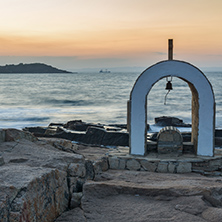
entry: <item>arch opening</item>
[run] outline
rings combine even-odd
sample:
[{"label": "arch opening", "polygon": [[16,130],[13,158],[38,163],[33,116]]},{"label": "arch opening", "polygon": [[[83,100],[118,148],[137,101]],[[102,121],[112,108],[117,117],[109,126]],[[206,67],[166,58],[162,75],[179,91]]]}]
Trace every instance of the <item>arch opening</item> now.
[{"label": "arch opening", "polygon": [[[151,125],[151,129],[155,130],[155,119],[156,117],[165,116],[169,116],[178,118],[183,119],[185,123],[191,124],[191,117],[192,119],[191,111],[191,107],[192,93],[188,84],[188,83],[178,77],[172,76],[172,89],[169,94],[167,89],[165,89],[167,82],[167,78],[164,77],[155,83],[150,90],[147,95],[147,124]],[[165,101],[166,93],[168,94]]]}]

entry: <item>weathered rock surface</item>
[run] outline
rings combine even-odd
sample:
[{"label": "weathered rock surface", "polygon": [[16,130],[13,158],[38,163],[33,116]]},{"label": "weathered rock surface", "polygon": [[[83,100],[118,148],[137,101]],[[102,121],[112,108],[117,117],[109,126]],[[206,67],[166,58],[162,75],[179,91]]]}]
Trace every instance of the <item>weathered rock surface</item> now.
[{"label": "weathered rock surface", "polygon": [[75,208],[62,214],[56,221],[57,222],[87,222],[87,220],[82,209],[80,208]]},{"label": "weathered rock surface", "polygon": [[1,179],[0,203],[1,207],[0,214],[0,221],[51,221],[61,214],[67,207],[69,201],[68,197],[69,192],[66,180],[67,180],[67,174],[63,171],[55,170],[38,167],[18,166],[14,165],[15,166],[8,166],[6,165],[0,168]]},{"label": "weathered rock surface", "polygon": [[22,131],[17,129],[13,129],[14,128],[10,129],[0,129],[0,142],[5,142],[18,141],[23,139],[28,140],[33,142],[38,140],[37,139],[37,138],[31,133],[27,131]]},{"label": "weathered rock surface", "polygon": [[[107,152],[113,149],[74,144],[70,141],[56,138],[36,138],[31,133],[10,129],[0,131],[1,138],[0,149],[0,221],[7,222],[22,221],[50,222],[55,221],[60,222],[85,221],[89,222],[110,221],[161,221],[220,221],[222,210],[222,176],[208,177],[193,173],[189,173],[191,165],[185,161],[177,166],[183,174],[174,174],[176,165],[170,164],[157,165],[155,161],[148,162],[144,160],[134,159],[118,160],[114,155],[108,156]],[[215,159],[209,165],[211,171],[221,165],[221,160]],[[157,169],[158,173],[142,171],[153,168]],[[110,170],[112,167],[126,170]],[[163,174],[159,172],[173,172]]]},{"label": "weathered rock surface", "polygon": [[92,222],[113,221],[152,221],[173,221],[178,222],[196,221],[200,222],[205,221],[220,221],[221,217],[221,208],[212,207],[211,203],[204,196],[212,194],[213,190],[218,189],[218,193],[217,198],[220,198],[222,178],[208,178],[195,174],[167,174],[131,171],[119,171],[109,170],[97,176],[94,181],[89,181],[84,184],[83,191],[84,196],[81,201],[81,209],[77,208],[74,212],[70,210],[57,219],[58,222],[63,222],[68,221],[73,222],[77,219],[75,215],[79,214],[82,221]]},{"label": "weathered rock surface", "polygon": [[204,211],[202,213],[202,217],[207,221],[214,222],[218,222],[222,220],[222,208],[214,208],[210,207],[208,208]]},{"label": "weathered rock surface", "polygon": [[[0,167],[0,221],[4,222],[25,221],[52,221],[68,208],[72,194],[71,189],[76,189],[78,182],[81,178],[85,179],[86,170],[85,167],[85,161],[82,155],[71,152],[70,141],[64,141],[59,143],[58,139],[52,142],[40,140],[33,136],[29,133],[20,131],[13,129],[5,130],[5,140],[10,142],[0,142],[0,152],[1,156],[4,160],[4,164]],[[70,152],[61,151],[61,146],[70,151]],[[55,147],[59,145],[59,149]]]}]

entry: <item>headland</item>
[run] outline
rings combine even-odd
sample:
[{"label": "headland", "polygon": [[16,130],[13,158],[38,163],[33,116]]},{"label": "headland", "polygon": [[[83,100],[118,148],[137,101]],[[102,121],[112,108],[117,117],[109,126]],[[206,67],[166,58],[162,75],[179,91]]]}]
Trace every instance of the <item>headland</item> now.
[{"label": "headland", "polygon": [[0,73],[73,73],[68,71],[59,69],[42,63],[37,63],[25,64],[21,63],[17,65],[12,64],[3,66],[0,66]]}]

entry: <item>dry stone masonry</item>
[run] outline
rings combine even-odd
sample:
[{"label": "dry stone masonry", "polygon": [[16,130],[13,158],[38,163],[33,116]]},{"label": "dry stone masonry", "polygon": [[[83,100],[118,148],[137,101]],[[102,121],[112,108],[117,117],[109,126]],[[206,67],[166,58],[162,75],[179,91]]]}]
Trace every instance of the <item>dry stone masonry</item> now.
[{"label": "dry stone masonry", "polygon": [[129,170],[144,171],[164,173],[188,173],[193,172],[200,173],[204,175],[222,175],[221,171],[222,167],[222,149],[216,149],[216,153],[214,157],[203,157],[197,156],[193,154],[188,154],[178,155],[177,151],[175,156],[171,154],[173,153],[168,154],[164,153],[159,154],[154,152],[148,153],[150,154],[144,157],[140,156],[133,156],[129,154],[129,148],[125,147],[119,147],[114,150],[110,150],[108,159],[109,163],[110,169],[123,170],[121,169]]}]

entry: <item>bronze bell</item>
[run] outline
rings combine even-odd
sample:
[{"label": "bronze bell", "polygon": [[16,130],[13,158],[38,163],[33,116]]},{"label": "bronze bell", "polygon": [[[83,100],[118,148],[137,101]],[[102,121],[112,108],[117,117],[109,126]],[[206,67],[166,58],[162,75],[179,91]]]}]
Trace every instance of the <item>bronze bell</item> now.
[{"label": "bronze bell", "polygon": [[169,90],[173,90],[171,81],[168,81],[166,84],[166,88],[164,89]]}]

